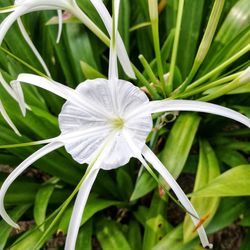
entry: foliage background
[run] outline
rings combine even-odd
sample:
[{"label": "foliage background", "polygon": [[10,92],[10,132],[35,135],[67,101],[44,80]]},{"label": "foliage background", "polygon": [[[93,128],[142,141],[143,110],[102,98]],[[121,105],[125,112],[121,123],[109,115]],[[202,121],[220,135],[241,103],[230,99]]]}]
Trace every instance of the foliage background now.
[{"label": "foliage background", "polygon": [[[250,180],[249,155],[250,149],[249,130],[227,119],[210,115],[187,113],[170,115],[164,120],[166,124],[159,126],[162,121],[160,117],[154,117],[155,127],[149,138],[149,145],[157,153],[164,164],[181,183],[184,190],[189,193],[199,190],[192,198],[193,203],[201,215],[210,215],[205,225],[216,249],[232,249],[248,250],[250,243],[250,215],[249,210]],[[95,184],[87,205],[78,239],[77,249],[113,249],[126,250],[133,249],[154,250],[167,249],[182,250],[201,249],[199,242],[192,231],[193,227],[189,220],[168,197],[147,172],[143,171],[137,161],[133,160],[127,165],[114,171],[101,172]],[[11,186],[5,200],[8,210],[15,219],[23,222],[23,232],[15,232],[1,220],[0,225],[0,249],[32,249],[38,241],[38,248],[51,249],[58,249],[62,248],[73,204],[71,204],[55,226],[44,235],[51,220],[50,216],[42,227],[37,228],[70,194],[82,176],[86,167],[75,163],[63,148],[41,159]],[[57,25],[45,25],[57,13],[50,11],[28,14],[22,19],[33,41],[45,60],[55,80],[64,83],[73,88],[86,79],[94,78],[107,75],[108,63],[108,48],[93,34],[73,18],[64,27],[60,43],[56,45]],[[24,119],[21,115],[17,103],[9,97],[1,86],[0,97],[12,119],[22,133],[22,137],[17,137],[0,117],[0,145],[19,143],[49,138],[59,134],[57,117],[64,101],[40,89],[24,86],[26,100],[32,109]],[[208,52],[200,68],[193,78],[192,82],[204,76],[250,44],[250,2],[246,0],[227,0],[224,4],[216,31]],[[122,0],[119,25],[119,29],[133,63],[142,74],[139,80],[132,82],[145,89],[143,79],[149,83],[151,79],[138,58],[140,54],[145,57],[157,77],[153,38],[150,23],[147,0],[128,1]],[[189,75],[200,43],[202,39],[214,2],[209,0],[185,0],[181,26],[176,65],[174,72],[174,87],[177,88]],[[1,71],[7,80],[15,79],[19,73],[33,72],[31,68],[24,65],[21,60],[42,72],[42,68],[22,37],[16,24],[8,33],[0,53],[0,63]],[[159,34],[164,73],[169,71],[173,48],[178,6],[178,1],[170,0],[160,9],[159,22]],[[243,70],[250,64],[249,49],[224,69],[216,72],[206,79],[200,86],[204,88],[194,94],[185,91],[183,95],[184,99],[197,99],[216,90],[210,87],[210,83]],[[250,117],[249,83],[244,86],[213,100],[213,102],[235,109]],[[0,182],[5,179],[9,171],[37,149],[37,146],[21,148],[6,148],[0,150],[0,163],[9,167],[1,167]],[[96,24],[106,33],[103,24],[89,1],[79,0],[79,5]],[[0,6],[12,5],[12,1],[3,1]],[[233,78],[218,85],[218,89],[231,81]],[[135,26],[142,23],[146,26],[139,28]],[[125,75],[120,71],[121,78],[126,79]],[[109,7],[111,1],[104,1]],[[4,18],[2,13],[0,20]]]}]

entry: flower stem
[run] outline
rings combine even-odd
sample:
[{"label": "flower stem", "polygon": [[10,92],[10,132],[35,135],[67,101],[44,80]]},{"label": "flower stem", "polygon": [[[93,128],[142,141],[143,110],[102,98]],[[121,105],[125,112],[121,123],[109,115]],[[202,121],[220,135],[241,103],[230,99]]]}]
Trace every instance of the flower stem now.
[{"label": "flower stem", "polygon": [[219,22],[224,5],[225,0],[215,0],[212,11],[209,18],[208,23],[197,53],[190,73],[187,78],[182,85],[178,88],[178,92],[183,92],[192,80],[195,75],[200,67],[206,56],[211,45],[217,26]]},{"label": "flower stem", "polygon": [[134,71],[136,76],[147,89],[149,92],[152,98],[152,99],[157,100],[161,99],[161,97],[157,92],[155,88],[150,85],[150,84],[140,71],[136,68],[136,66],[132,64],[132,67]]},{"label": "flower stem", "polygon": [[166,91],[168,95],[173,91],[173,84],[174,74],[177,57],[179,40],[181,28],[181,24],[183,13],[184,4],[184,0],[179,0],[178,10],[177,17],[177,21],[176,25],[175,34],[174,40],[172,53],[170,65],[170,69],[169,76],[166,87]]},{"label": "flower stem", "polygon": [[218,80],[214,81],[203,86],[201,86],[190,91],[188,90],[189,88],[188,86],[186,90],[184,93],[180,93],[179,95],[175,96],[175,99],[181,98],[187,98],[196,94],[202,93],[202,92],[222,84],[225,83],[229,82],[233,80],[238,77],[241,73],[242,72],[240,72],[222,78]]},{"label": "flower stem", "polygon": [[150,79],[154,84],[159,85],[159,81],[155,75],[152,69],[146,59],[143,55],[139,55],[139,59],[143,66],[146,72]]},{"label": "flower stem", "polygon": [[250,51],[250,44],[244,47],[244,48],[234,55],[224,62],[208,73],[196,81],[189,85],[189,89],[192,89],[198,86],[213,76],[220,73],[223,70],[238,59],[245,54]]},{"label": "flower stem", "polygon": [[165,89],[165,84],[163,68],[161,54],[159,36],[159,30],[158,7],[158,1],[156,0],[148,0],[149,11],[151,24],[153,37],[153,41],[156,58],[157,67],[158,73],[159,78],[162,85],[163,95],[166,96]]}]

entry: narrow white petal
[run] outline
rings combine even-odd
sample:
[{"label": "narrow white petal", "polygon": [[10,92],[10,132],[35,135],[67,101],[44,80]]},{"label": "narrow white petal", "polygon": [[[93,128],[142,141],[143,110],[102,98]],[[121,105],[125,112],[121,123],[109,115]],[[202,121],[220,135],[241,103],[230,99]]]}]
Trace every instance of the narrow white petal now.
[{"label": "narrow white petal", "polygon": [[0,71],[0,82],[4,88],[7,92],[13,99],[18,100],[18,99],[16,95],[15,91],[13,91],[13,90],[6,81],[3,77],[2,73]]},{"label": "narrow white petal", "polygon": [[16,101],[17,99],[20,108],[23,115],[24,117],[26,114],[26,107],[27,105],[25,104],[24,95],[19,81],[11,81],[11,85],[14,92],[16,96]]},{"label": "narrow white petal", "polygon": [[47,66],[45,62],[38,51],[34,45],[27,32],[20,18],[18,18],[17,21],[19,28],[25,40],[33,52],[34,54],[37,58],[43,68],[45,72],[48,76],[52,76],[51,75]]},{"label": "narrow white petal", "polygon": [[18,130],[14,124],[11,120],[6,111],[0,99],[0,112],[2,115],[4,119],[13,130],[17,135],[21,136],[20,132]]},{"label": "narrow white petal", "polygon": [[59,43],[60,41],[61,36],[62,32],[63,21],[62,10],[59,10],[57,11],[58,15],[58,32],[57,36],[56,43]]},{"label": "narrow white petal", "polygon": [[118,20],[119,12],[120,0],[114,0],[114,7],[112,19],[112,33],[110,41],[110,48],[109,67],[109,79],[118,79],[118,74],[117,55],[117,43],[118,25]]},{"label": "narrow white petal", "polygon": [[83,182],[80,188],[77,196],[76,199],[71,217],[67,235],[66,239],[65,250],[74,250],[77,238],[78,233],[80,226],[82,217],[87,200],[94,182],[99,171],[98,167],[97,169],[95,168],[96,169],[91,169],[86,178]]},{"label": "narrow white petal", "polygon": [[[200,222],[197,218],[199,218],[199,217],[196,211],[187,197],[181,188],[169,172],[165,167],[150,149],[145,145],[142,154],[145,158],[164,179],[169,185],[172,189],[178,198],[181,203],[185,208],[188,211],[197,217],[196,218],[192,216],[191,217],[192,220],[195,226],[196,225]],[[205,230],[203,226],[200,226],[197,230],[198,233],[203,247],[207,247],[212,248],[212,244],[209,243]]]},{"label": "narrow white petal", "polygon": [[31,74],[20,74],[17,79],[16,81],[25,83],[39,87],[49,91],[65,99],[82,108],[87,109],[90,111],[101,115],[101,116],[110,118],[110,114],[106,112],[105,111],[102,107],[97,106],[92,102],[91,104],[82,98],[81,93],[78,92],[77,89],[75,90],[69,87],[55,81],[51,79]]},{"label": "narrow white petal", "polygon": [[[117,35],[117,51],[118,57],[125,73],[130,77],[135,79],[135,75],[130,62],[125,46],[121,37],[119,33]],[[112,19],[107,9],[102,0],[90,0],[92,4],[93,4],[100,16],[110,36],[111,38],[112,36]]]},{"label": "narrow white petal", "polygon": [[81,186],[76,199],[71,217],[67,235],[65,247],[65,250],[74,250],[77,238],[77,235],[80,227],[82,216],[84,212],[84,210],[89,194],[97,175],[103,163],[103,160],[108,156],[114,136],[114,135],[111,134],[107,139],[99,148],[96,153],[92,156],[91,161],[87,170],[85,174],[86,176]]},{"label": "narrow white petal", "polygon": [[232,119],[247,126],[248,127],[250,127],[250,119],[247,117],[231,109],[218,105],[199,101],[185,100],[164,100],[160,101],[151,101],[150,103],[143,106],[132,112],[127,117],[131,117],[135,115],[142,115],[146,113],[152,113],[172,111],[191,111],[208,113],[218,115]]},{"label": "narrow white petal", "polygon": [[18,7],[20,8],[16,8],[16,10],[10,14],[1,22],[0,27],[0,45],[1,45],[4,38],[6,34],[12,25],[17,19],[19,17],[25,13],[26,11],[26,7]]},{"label": "narrow white petal", "polygon": [[3,219],[10,225],[15,228],[19,228],[19,227],[9,216],[6,211],[4,207],[4,198],[7,191],[9,187],[22,172],[26,170],[29,166],[42,157],[51,152],[64,145],[60,142],[53,142],[43,147],[30,156],[25,160],[18,166],[15,169],[6,179],[2,185],[0,191],[0,214]]},{"label": "narrow white petal", "polygon": [[[195,216],[191,216],[192,221],[196,226],[199,222],[198,217],[199,219],[199,217],[196,211],[193,207],[191,203],[183,191],[175,180],[172,176],[164,166],[150,149],[145,145],[142,151],[137,147],[131,136],[128,131],[124,131],[124,134],[127,140],[129,146],[134,153],[134,156],[139,159],[144,166],[148,169],[149,167],[147,163],[142,156],[143,155],[147,161],[151,163],[154,168],[164,179],[169,185],[172,189],[185,209],[190,212],[190,213]],[[202,226],[197,229],[197,230],[203,246],[204,247],[209,246],[207,247],[212,248],[212,244],[209,243],[207,237],[206,233],[203,226]]]},{"label": "narrow white petal", "polygon": [[[18,96],[16,91],[17,91],[17,89],[15,90],[13,89],[13,85],[11,88],[9,85],[3,77],[0,71],[0,82],[4,88],[13,99],[19,102],[19,106],[20,104],[20,97],[21,97],[20,95]],[[20,107],[23,115],[25,114],[25,109],[31,110],[31,109],[27,104],[23,103],[22,103]],[[20,91],[20,89],[18,90]],[[18,93],[20,94],[22,93]]]},{"label": "narrow white petal", "polygon": [[46,78],[32,74],[20,74],[17,79],[16,81],[13,81],[13,84],[18,84],[14,82],[22,82],[25,83],[42,88],[51,92],[67,100],[69,96],[69,92],[71,92],[74,90],[64,85],[54,81],[48,78]]}]

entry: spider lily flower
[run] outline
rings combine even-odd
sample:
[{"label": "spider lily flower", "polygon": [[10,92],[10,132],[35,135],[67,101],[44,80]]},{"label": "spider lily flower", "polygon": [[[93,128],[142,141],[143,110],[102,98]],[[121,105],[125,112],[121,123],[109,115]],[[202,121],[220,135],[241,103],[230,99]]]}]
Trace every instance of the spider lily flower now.
[{"label": "spider lily flower", "polygon": [[[62,28],[62,24],[61,22],[62,18],[61,11],[64,10],[68,11],[76,17],[84,24],[104,42],[107,44],[110,44],[108,38],[84,12],[80,9],[75,0],[37,0],[16,0],[14,5],[8,8],[4,8],[0,13],[11,12],[2,22],[0,25],[0,46],[7,32],[15,21],[19,19],[23,15],[32,12],[36,11],[49,10],[57,10],[59,18],[59,30],[57,40],[58,42]],[[125,73],[131,78],[135,78],[135,75],[131,66],[130,61],[126,52],[125,46],[119,34],[118,35],[118,39],[119,43],[117,49],[118,53],[118,57],[123,68]],[[108,19],[102,15],[101,18],[103,19],[104,23],[110,34],[111,34],[112,26],[110,20],[110,15]],[[93,3],[94,7],[103,11],[108,12],[101,0]],[[30,44],[29,38],[27,36],[20,25],[20,20],[19,22],[19,26],[23,34],[26,41]],[[42,64],[44,66],[42,62],[40,61]]]},{"label": "spider lily flower", "polygon": [[[59,115],[59,126],[61,134],[56,137],[39,142],[46,145],[37,151],[21,163],[5,180],[0,191],[0,214],[7,223],[14,227],[19,227],[9,216],[4,207],[4,197],[9,187],[18,176],[37,160],[47,154],[63,146],[75,161],[82,164],[87,162],[88,166],[76,198],[67,234],[65,250],[75,250],[75,245],[86,203],[93,184],[100,169],[109,170],[117,168],[129,162],[132,157],[137,158],[149,170],[149,164],[160,174],[173,190],[182,205],[189,213],[195,226],[200,224],[199,216],[185,194],[166,168],[146,144],[146,139],[152,128],[152,113],[170,111],[194,111],[215,114],[230,118],[250,127],[250,119],[235,111],[213,104],[195,101],[175,100],[150,101],[145,93],[131,83],[118,78],[117,63],[117,27],[119,7],[119,1],[114,0],[113,25],[110,48],[109,78],[89,80],[79,84],[75,90],[50,79],[30,74],[20,74],[13,84],[19,92],[20,82],[43,88],[61,97],[66,100]],[[200,226],[197,230],[203,247],[213,248],[207,238],[204,228]],[[17,94],[22,106],[24,102],[23,95]]]}]

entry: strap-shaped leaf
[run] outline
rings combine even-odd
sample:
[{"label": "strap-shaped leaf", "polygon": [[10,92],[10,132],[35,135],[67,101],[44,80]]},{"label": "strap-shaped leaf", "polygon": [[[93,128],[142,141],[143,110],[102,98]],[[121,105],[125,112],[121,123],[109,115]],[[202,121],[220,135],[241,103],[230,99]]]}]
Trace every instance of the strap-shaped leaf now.
[{"label": "strap-shaped leaf", "polygon": [[250,188],[249,190],[250,182],[250,165],[240,165],[242,166],[234,167],[234,168],[227,171],[212,181],[205,187],[204,187],[190,195],[193,197],[216,197],[239,196],[246,196],[250,195]]},{"label": "strap-shaped leaf", "polygon": [[[201,140],[200,143],[200,151],[198,168],[195,182],[194,191],[195,191],[201,188],[218,176],[220,173],[219,163],[218,162],[215,154],[212,148],[207,141]],[[206,221],[204,222],[205,226],[210,222],[212,218],[216,211],[219,204],[219,199],[216,197],[207,198],[201,197],[192,197],[191,201],[200,216],[205,216]],[[196,235],[192,222],[188,216],[186,216],[184,221],[183,230],[184,242],[188,242],[193,239]]]}]

